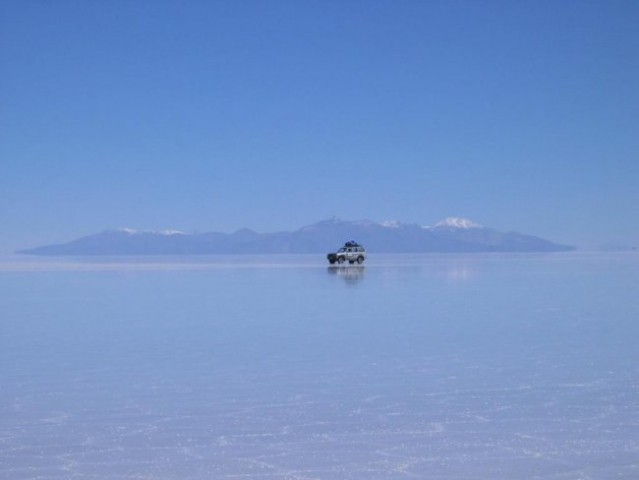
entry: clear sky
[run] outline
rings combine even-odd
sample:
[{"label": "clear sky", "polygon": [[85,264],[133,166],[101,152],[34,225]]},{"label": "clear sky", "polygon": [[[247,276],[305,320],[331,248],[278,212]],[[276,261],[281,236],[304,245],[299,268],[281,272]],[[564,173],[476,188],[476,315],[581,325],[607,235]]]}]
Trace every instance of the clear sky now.
[{"label": "clear sky", "polygon": [[346,219],[396,220],[430,224],[448,216],[463,216],[493,228],[539,235],[556,241],[588,247],[611,242],[639,244],[639,1],[349,1],[181,1],[1,0],[0,5],[0,252],[68,240],[108,228],[177,229],[188,231],[231,231],[245,226],[260,231],[290,230],[336,215]]}]

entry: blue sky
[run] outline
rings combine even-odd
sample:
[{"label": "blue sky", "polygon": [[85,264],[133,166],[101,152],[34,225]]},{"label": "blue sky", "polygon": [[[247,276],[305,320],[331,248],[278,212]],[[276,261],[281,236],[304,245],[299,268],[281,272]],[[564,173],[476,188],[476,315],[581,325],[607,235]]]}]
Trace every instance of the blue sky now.
[{"label": "blue sky", "polygon": [[225,1],[4,1],[0,3],[1,58],[0,99],[0,252],[67,240],[108,228],[177,229],[188,231],[231,231],[245,226],[260,231],[290,230],[335,215],[348,219],[397,220],[429,224],[455,214],[501,230],[515,230],[585,247],[614,242],[639,244],[639,2],[633,1]]}]

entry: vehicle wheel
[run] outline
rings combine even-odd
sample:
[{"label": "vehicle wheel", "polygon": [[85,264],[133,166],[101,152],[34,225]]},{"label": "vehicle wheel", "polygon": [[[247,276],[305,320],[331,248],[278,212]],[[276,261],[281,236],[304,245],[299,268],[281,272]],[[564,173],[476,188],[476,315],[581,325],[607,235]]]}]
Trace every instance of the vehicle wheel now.
[{"label": "vehicle wheel", "polygon": [[357,263],[360,264],[362,264],[364,262],[364,258],[363,256],[359,256],[357,259]]},{"label": "vehicle wheel", "polygon": [[331,265],[335,263],[335,260],[329,260],[329,262]]},{"label": "vehicle wheel", "polygon": [[344,257],[339,257],[338,260],[337,260],[340,265],[344,263],[345,260]]}]

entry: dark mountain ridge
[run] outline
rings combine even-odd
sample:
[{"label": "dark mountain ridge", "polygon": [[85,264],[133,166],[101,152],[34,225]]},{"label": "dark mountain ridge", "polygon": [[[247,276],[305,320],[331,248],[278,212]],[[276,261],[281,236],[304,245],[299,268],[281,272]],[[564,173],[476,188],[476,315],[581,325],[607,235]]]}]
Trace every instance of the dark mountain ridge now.
[{"label": "dark mountain ridge", "polygon": [[259,233],[245,228],[229,234],[214,232],[189,234],[172,230],[155,232],[126,229],[108,230],[74,240],[68,243],[44,246],[18,252],[35,255],[169,255],[236,254],[324,253],[340,246],[346,241],[353,239],[366,246],[368,251],[383,253],[448,253],[471,252],[551,252],[574,250],[572,246],[560,245],[538,237],[512,232],[503,233],[480,225],[465,219],[451,217],[430,227],[396,222],[348,221],[336,217],[303,227],[293,232]]}]

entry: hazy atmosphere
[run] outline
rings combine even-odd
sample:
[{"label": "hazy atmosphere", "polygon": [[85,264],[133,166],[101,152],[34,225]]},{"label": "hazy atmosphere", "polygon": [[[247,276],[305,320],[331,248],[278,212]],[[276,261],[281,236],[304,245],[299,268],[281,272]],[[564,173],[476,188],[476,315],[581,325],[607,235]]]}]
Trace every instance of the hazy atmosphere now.
[{"label": "hazy atmosphere", "polygon": [[284,1],[0,0],[0,480],[637,480],[639,472],[639,1]]},{"label": "hazy atmosphere", "polygon": [[639,4],[634,1],[527,1],[430,2],[352,1],[340,2],[58,1],[0,1],[1,58],[0,95],[0,253],[6,253],[118,227],[230,232],[246,226],[262,232],[294,229],[336,215],[347,219],[398,220],[427,225],[455,214],[504,231],[522,231],[581,248],[630,247],[639,244],[639,159]]}]

